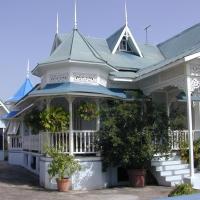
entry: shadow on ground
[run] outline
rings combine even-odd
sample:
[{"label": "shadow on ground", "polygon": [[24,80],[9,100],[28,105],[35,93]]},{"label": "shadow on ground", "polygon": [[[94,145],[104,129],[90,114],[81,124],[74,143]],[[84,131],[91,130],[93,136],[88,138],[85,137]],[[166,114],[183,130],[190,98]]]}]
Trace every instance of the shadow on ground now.
[{"label": "shadow on ground", "polygon": [[25,185],[33,187],[39,187],[39,178],[35,175],[31,173],[27,170],[24,168],[17,166],[10,165],[6,162],[0,161],[0,183],[4,183],[8,185],[20,185],[24,186]]}]

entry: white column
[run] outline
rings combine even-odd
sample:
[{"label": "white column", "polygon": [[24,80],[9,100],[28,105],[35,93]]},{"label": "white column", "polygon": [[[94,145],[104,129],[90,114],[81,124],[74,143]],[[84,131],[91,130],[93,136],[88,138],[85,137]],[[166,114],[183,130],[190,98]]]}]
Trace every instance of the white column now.
[{"label": "white column", "polygon": [[191,84],[190,69],[188,65],[186,66],[187,78],[187,93],[186,91],[187,95],[187,113],[188,123],[189,139],[189,153],[190,169],[190,176],[193,177],[194,175],[194,163],[193,146],[193,135],[192,130],[193,132],[192,125],[192,115],[191,94]]},{"label": "white column", "polygon": [[[96,130],[99,131],[100,129],[100,114],[99,114],[96,120]],[[96,102],[98,113],[100,110],[100,104],[99,100],[96,100]]]},{"label": "white column", "polygon": [[71,97],[70,97],[68,98],[67,98],[69,105],[69,113],[70,117],[69,132],[69,152],[72,156],[74,152],[74,147],[73,132],[73,100],[75,100]]},{"label": "white column", "polygon": [[5,137],[4,133],[5,135],[4,131],[5,133],[5,128],[3,128],[2,139],[3,140],[2,145],[2,149],[4,157],[5,159],[5,151],[4,153],[5,146],[4,144],[5,140],[4,142]]}]

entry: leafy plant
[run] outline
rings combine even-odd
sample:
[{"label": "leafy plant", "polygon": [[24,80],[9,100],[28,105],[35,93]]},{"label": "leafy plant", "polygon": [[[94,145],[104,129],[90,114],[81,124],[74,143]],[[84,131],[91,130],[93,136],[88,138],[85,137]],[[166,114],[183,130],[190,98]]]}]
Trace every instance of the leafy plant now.
[{"label": "leafy plant", "polygon": [[96,119],[99,114],[97,107],[98,106],[94,103],[90,102],[85,102],[81,104],[78,110],[78,112],[81,118],[86,121],[91,121],[95,119]]},{"label": "leafy plant", "polygon": [[48,147],[46,152],[47,154],[48,155],[53,159],[49,166],[48,172],[51,177],[56,177],[61,180],[62,179],[71,177],[75,172],[80,170],[81,168],[80,164],[74,158],[74,156],[62,153],[62,151],[52,147]]},{"label": "leafy plant", "polygon": [[24,121],[26,125],[27,126],[31,128],[32,129],[32,133],[35,134],[39,133],[39,131],[43,129],[43,127],[40,119],[40,115],[41,111],[36,108],[34,108],[30,111],[32,112],[27,113],[24,117]]},{"label": "leafy plant", "polygon": [[40,117],[42,125],[43,125],[44,129],[50,132],[55,133],[60,131],[64,131],[68,129],[69,127],[69,113],[68,113],[61,107],[51,107],[44,110],[40,113]]},{"label": "leafy plant", "polygon": [[[198,167],[200,160],[200,137],[199,139],[194,141],[193,144],[194,161],[195,168],[196,167]],[[189,144],[185,142],[181,144],[180,147],[180,153],[181,159],[187,162],[188,164],[189,162]]]},{"label": "leafy plant", "polygon": [[147,105],[146,102],[136,102],[108,101],[103,104],[101,108],[101,116],[102,126],[99,132],[99,147],[101,151],[105,168],[111,165],[114,166],[120,166],[126,168],[145,168],[153,157],[155,153],[160,152],[168,152],[169,148],[169,145],[167,141],[167,136],[163,144],[153,145],[156,143],[153,143],[155,137],[157,137],[159,141],[167,134],[168,136],[168,119],[165,113],[161,111],[156,110],[156,107],[149,103],[151,105]]},{"label": "leafy plant", "polygon": [[169,197],[183,195],[187,195],[191,194],[196,193],[196,190],[192,188],[192,185],[190,184],[185,183],[183,184],[177,185],[173,191],[168,195]]},{"label": "leafy plant", "polygon": [[176,106],[170,113],[169,121],[170,123],[170,129],[173,130],[182,130],[186,128],[186,126],[185,128],[187,120],[185,114],[186,113],[184,113],[182,108],[178,106]]}]

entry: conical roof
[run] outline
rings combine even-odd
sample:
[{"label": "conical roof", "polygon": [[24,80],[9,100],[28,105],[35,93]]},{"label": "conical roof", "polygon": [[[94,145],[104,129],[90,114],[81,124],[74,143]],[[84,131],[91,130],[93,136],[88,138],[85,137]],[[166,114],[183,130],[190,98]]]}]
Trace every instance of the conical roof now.
[{"label": "conical roof", "polygon": [[7,100],[7,103],[17,102],[18,101],[22,98],[29,92],[30,92],[33,87],[33,86],[29,78],[26,78],[22,85],[21,86],[14,95],[15,96],[13,96]]}]

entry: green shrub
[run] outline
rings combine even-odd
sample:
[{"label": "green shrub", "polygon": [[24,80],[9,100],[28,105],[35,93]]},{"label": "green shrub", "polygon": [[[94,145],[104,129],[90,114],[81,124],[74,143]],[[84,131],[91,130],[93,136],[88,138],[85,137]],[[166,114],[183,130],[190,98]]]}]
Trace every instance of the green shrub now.
[{"label": "green shrub", "polygon": [[196,193],[196,190],[192,188],[192,185],[191,184],[183,183],[184,184],[177,185],[173,191],[167,196],[171,197],[174,196],[187,195],[191,194]]}]

